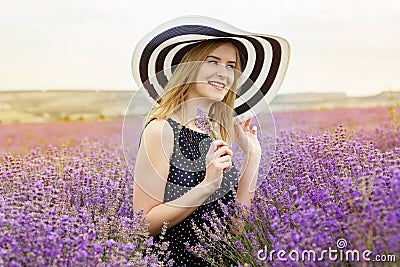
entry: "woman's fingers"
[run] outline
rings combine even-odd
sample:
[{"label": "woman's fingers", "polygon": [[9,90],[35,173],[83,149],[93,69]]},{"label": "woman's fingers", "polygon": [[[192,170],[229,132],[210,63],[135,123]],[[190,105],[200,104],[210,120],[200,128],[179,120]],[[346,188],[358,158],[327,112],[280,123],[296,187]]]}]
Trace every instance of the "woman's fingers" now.
[{"label": "woman's fingers", "polygon": [[211,151],[209,152],[214,152],[217,157],[219,157],[225,154],[232,156],[233,154],[232,150],[228,147],[228,145],[225,141],[221,140],[216,140],[212,142],[209,150]]},{"label": "woman's fingers", "polygon": [[244,131],[249,132],[250,132],[250,125],[252,118],[248,118],[247,120],[243,121],[242,119],[238,119],[234,122],[234,126],[236,126],[238,128],[242,128]]},{"label": "woman's fingers", "polygon": [[220,170],[223,171],[229,171],[230,167],[231,169],[232,163],[231,158],[228,156],[224,156],[215,162],[216,167]]},{"label": "woman's fingers", "polygon": [[244,125],[240,122],[236,122],[234,125],[235,132],[239,135],[241,135],[245,134],[243,126]]},{"label": "woman's fingers", "polygon": [[253,126],[252,129],[251,134],[252,132],[252,134],[257,136],[257,126]]},{"label": "woman's fingers", "polygon": [[224,146],[228,146],[228,144],[224,141],[220,139],[218,140],[216,140],[211,143],[210,150],[213,152],[217,151],[220,148],[218,147]]},{"label": "woman's fingers", "polygon": [[231,168],[232,167],[232,163],[231,162],[227,162],[223,164],[225,165],[223,170],[224,172],[228,172]]},{"label": "woman's fingers", "polygon": [[231,156],[233,156],[233,153],[231,149],[230,150],[228,146],[222,146],[218,148],[216,152],[216,156],[219,157],[223,156],[223,155],[227,154]]},{"label": "woman's fingers", "polygon": [[227,167],[221,167],[220,164],[223,163],[227,163],[229,167],[233,154],[232,150],[228,147],[227,143],[222,140],[217,140],[213,142],[212,143],[209,150],[209,151],[206,156],[208,164],[212,164],[219,168],[220,168],[220,170]]},{"label": "woman's fingers", "polygon": [[225,155],[219,158],[219,162],[223,163],[227,162],[231,162],[232,161],[232,157],[229,155]]},{"label": "woman's fingers", "polygon": [[250,132],[250,127],[249,127],[251,122],[251,118],[250,118],[246,120],[244,124],[244,128],[246,132]]}]

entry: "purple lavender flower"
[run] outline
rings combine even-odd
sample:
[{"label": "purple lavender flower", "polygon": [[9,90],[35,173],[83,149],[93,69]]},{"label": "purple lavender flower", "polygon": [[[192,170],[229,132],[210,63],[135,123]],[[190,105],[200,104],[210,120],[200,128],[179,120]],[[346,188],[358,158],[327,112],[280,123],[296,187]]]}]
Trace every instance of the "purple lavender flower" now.
[{"label": "purple lavender flower", "polygon": [[209,118],[207,112],[200,108],[197,108],[196,111],[196,115],[197,115],[194,122],[195,122],[196,127],[197,127],[207,133],[213,141],[218,139],[218,135],[216,131],[215,131]]}]

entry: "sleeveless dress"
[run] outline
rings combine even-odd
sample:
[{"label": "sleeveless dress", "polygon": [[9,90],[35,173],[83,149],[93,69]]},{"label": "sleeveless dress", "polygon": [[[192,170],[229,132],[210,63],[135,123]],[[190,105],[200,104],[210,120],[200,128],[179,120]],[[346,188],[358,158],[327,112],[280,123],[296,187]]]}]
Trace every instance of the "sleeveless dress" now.
[{"label": "sleeveless dress", "polygon": [[[170,166],[168,178],[165,190],[164,201],[165,203],[180,197],[202,181],[205,176],[205,156],[212,142],[208,135],[188,128],[184,126],[181,127],[178,123],[170,118],[167,119],[173,130],[174,134],[174,147],[170,162]],[[168,229],[163,240],[169,242],[170,259],[174,259],[174,266],[210,266],[207,262],[193,255],[186,250],[185,242],[193,246],[199,241],[192,227],[192,219],[200,228],[204,221],[203,215],[212,211],[216,213],[218,217],[222,217],[223,212],[218,202],[219,199],[226,205],[235,198],[231,189],[231,184],[237,191],[238,174],[236,169],[233,165],[230,171],[224,173],[224,175],[221,187],[190,215],[178,224]],[[160,241],[157,235],[154,240]]]}]

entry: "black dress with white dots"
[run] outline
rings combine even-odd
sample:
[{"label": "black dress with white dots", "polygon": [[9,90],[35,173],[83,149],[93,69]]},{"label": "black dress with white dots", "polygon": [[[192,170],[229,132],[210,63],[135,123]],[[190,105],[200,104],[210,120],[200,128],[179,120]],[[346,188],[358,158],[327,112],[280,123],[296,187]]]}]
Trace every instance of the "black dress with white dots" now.
[{"label": "black dress with white dots", "polygon": [[[169,118],[167,120],[171,126],[174,132],[174,147],[170,162],[170,166],[167,185],[165,189],[164,204],[180,197],[202,181],[205,176],[205,157],[212,141],[207,134],[192,130],[184,126],[181,127],[176,121]],[[168,229],[163,241],[169,241],[169,246],[170,256],[175,262],[174,266],[210,266],[203,260],[193,255],[186,250],[185,242],[188,242],[192,247],[199,241],[191,225],[192,219],[200,228],[204,221],[203,214],[213,211],[220,217],[224,214],[217,200],[221,200],[224,204],[228,204],[235,197],[231,189],[231,185],[237,190],[238,175],[237,171],[233,165],[230,171],[224,173],[224,175],[221,187],[190,215],[178,224]],[[155,239],[158,240],[158,235]]]}]

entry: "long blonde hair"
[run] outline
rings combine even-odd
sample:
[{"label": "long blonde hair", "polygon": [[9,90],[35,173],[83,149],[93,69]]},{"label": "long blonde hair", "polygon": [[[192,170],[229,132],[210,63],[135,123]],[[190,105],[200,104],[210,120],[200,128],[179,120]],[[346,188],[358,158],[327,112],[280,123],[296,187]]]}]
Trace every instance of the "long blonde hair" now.
[{"label": "long blonde hair", "polygon": [[[177,106],[179,108],[187,96],[191,82],[196,82],[197,73],[201,65],[211,53],[221,45],[225,43],[230,43],[228,40],[204,40],[187,52],[182,59],[180,63],[192,63],[190,64],[179,64],[176,68],[166,86],[161,96],[157,101],[158,104],[151,109],[145,123],[145,126],[154,119],[165,119],[169,117]],[[237,48],[233,45],[236,55],[236,59],[234,81],[232,86],[221,102],[216,102],[212,104],[209,112],[209,116],[213,122],[217,122],[220,138],[230,144],[231,140],[230,134],[233,128],[232,118],[233,118],[234,101],[238,92],[237,83],[238,74],[241,70],[240,54]]]}]

